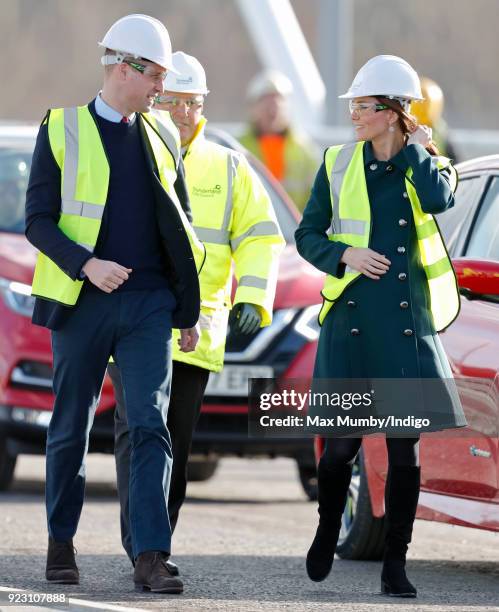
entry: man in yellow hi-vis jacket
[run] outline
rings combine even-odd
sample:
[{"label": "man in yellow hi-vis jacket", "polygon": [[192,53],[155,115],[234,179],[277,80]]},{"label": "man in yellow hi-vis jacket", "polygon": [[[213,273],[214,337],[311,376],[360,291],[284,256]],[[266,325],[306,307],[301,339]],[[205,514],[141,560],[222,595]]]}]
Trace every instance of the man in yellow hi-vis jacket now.
[{"label": "man in yellow hi-vis jacket", "polygon": [[[208,93],[204,69],[194,57],[178,52],[172,56],[177,75],[166,75],[165,94],[158,101],[155,108],[169,112],[179,131],[195,232],[206,248],[207,258],[199,277],[201,293],[200,338],[195,351],[187,354],[174,347],[173,360],[172,392],[168,417],[168,426],[172,439],[173,467],[169,499],[169,512],[172,530],[176,524],[179,512],[185,498],[187,462],[193,433],[199,414],[210,371],[222,370],[229,313],[231,306],[232,263],[234,263],[237,286],[232,313],[232,324],[240,333],[255,333],[259,328],[270,324],[277,277],[278,259],[284,243],[268,194],[243,155],[207,140],[204,136],[205,119],[202,115],[204,96]],[[128,519],[128,476],[129,446],[127,434],[126,407],[118,369],[114,364],[109,369],[117,397],[115,450],[122,517],[122,542],[130,556],[130,539]],[[179,571],[175,565],[169,561],[170,570]]]},{"label": "man in yellow hi-vis jacket", "polygon": [[166,114],[163,123],[149,114],[156,96],[162,93],[166,72],[172,68],[171,45],[165,25],[150,16],[133,14],[122,18],[113,24],[102,40],[104,73],[103,89],[89,105],[49,110],[40,130],[34,152],[26,203],[26,236],[40,251],[33,281],[33,294],[37,297],[32,322],[52,329],[55,404],[47,436],[46,502],[49,536],[46,577],[52,583],[76,584],[80,580],[72,546],[83,503],[85,483],[85,460],[92,423],[109,357],[113,356],[119,366],[126,394],[131,453],[130,474],[130,497],[131,553],[135,563],[134,586],[159,593],[181,593],[182,582],[171,574],[166,564],[170,551],[171,533],[168,514],[168,491],[172,462],[172,450],[166,422],[171,380],[171,327],[181,327],[181,350],[193,350],[196,344],[200,299],[198,275],[205,253],[182,208],[188,208],[187,190],[183,178],[178,131]]}]

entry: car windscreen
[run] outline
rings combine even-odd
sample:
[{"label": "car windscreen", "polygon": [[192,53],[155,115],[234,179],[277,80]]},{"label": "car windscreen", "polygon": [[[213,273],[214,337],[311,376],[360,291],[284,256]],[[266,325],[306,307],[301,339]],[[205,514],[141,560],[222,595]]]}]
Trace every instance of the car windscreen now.
[{"label": "car windscreen", "polygon": [[31,152],[20,149],[0,147],[0,231],[14,233],[24,233],[25,205],[25,199],[32,156]]},{"label": "car windscreen", "polygon": [[460,179],[456,193],[454,206],[443,213],[437,216],[437,221],[446,245],[450,255],[455,257],[461,255],[462,246],[465,242],[467,230],[470,221],[474,213],[477,201],[482,194],[487,177],[478,175]]},{"label": "car windscreen", "polygon": [[253,168],[258,175],[271,199],[274,210],[283,235],[286,242],[286,244],[295,244],[294,233],[297,228],[297,222],[290,211],[287,204],[284,201],[268,179],[263,173],[258,172],[258,169]]},{"label": "car windscreen", "polygon": [[[298,224],[295,218],[289,209],[288,204],[284,201],[267,176],[255,162],[254,164],[251,155],[246,155],[249,163],[260,179],[269,195],[284,238],[287,244],[295,244],[294,233],[297,228]],[[205,134],[208,140],[238,151],[243,152],[241,147],[237,141],[226,133],[220,130],[212,130],[208,129]]]}]

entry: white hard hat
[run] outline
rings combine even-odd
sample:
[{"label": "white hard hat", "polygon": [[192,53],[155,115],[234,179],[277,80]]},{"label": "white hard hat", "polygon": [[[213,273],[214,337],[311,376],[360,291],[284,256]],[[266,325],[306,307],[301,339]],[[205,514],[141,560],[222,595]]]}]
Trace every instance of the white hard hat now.
[{"label": "white hard hat", "polygon": [[164,81],[164,90],[173,92],[205,95],[209,93],[207,87],[205,70],[199,61],[194,57],[183,52],[179,51],[173,54],[172,59],[176,71],[175,75],[169,71]]},{"label": "white hard hat", "polygon": [[102,41],[98,43],[102,47],[107,48],[116,52],[117,56],[103,56],[100,61],[104,66],[123,62],[124,56],[132,56],[137,59],[141,58],[157,64],[165,69],[175,71],[172,62],[172,51],[170,38],[167,30],[162,22],[150,16],[139,14],[132,14],[119,19],[109,28]]},{"label": "white hard hat", "polygon": [[286,97],[292,93],[293,87],[289,78],[281,72],[274,70],[265,70],[254,77],[250,82],[247,91],[247,98],[252,101],[256,100],[265,95],[272,94],[279,94]]},{"label": "white hard hat", "polygon": [[423,100],[419,78],[416,72],[406,61],[399,57],[391,55],[380,55],[372,58],[360,68],[347,92],[339,97],[350,99],[366,96],[381,96],[404,100]]}]

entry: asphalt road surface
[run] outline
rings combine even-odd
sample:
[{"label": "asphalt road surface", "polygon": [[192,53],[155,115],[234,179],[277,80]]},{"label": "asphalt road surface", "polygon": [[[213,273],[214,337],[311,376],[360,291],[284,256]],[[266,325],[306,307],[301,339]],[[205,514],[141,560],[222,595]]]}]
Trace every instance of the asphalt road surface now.
[{"label": "asphalt road surface", "polygon": [[[180,565],[186,591],[181,595],[154,595],[134,591],[131,565],[121,549],[113,462],[111,457],[95,455],[89,458],[87,473],[87,497],[75,542],[82,583],[77,586],[46,585],[44,571],[47,538],[43,496],[44,459],[40,457],[21,457],[16,472],[16,482],[11,491],[0,495],[0,602],[7,599],[6,589],[18,589],[32,593],[64,593],[71,598],[68,610],[117,610],[130,609],[204,612],[219,611],[251,612],[264,611],[380,611],[406,609],[436,612],[479,612],[499,609],[499,534],[417,520],[409,554],[408,573],[420,592],[417,600],[392,599],[379,594],[381,563],[336,560],[330,577],[320,585],[310,582],[305,574],[304,557],[315,531],[317,505],[306,501],[298,482],[294,463],[286,460],[224,460],[212,480],[202,483],[191,483],[175,536],[172,559]],[[48,604],[44,607],[22,607],[26,610],[57,609]],[[0,603],[0,610],[18,610]]]}]

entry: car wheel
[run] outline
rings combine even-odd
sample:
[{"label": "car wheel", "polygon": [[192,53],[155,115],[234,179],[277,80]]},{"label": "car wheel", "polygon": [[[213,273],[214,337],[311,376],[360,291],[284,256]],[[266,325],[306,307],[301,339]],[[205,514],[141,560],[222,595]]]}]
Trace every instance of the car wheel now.
[{"label": "car wheel", "polygon": [[187,475],[188,473],[188,481],[193,482],[200,482],[208,480],[214,475],[218,466],[218,460],[207,460],[201,461],[189,461],[188,466]]},{"label": "car wheel", "polygon": [[17,457],[8,453],[5,440],[0,438],[0,491],[7,490],[12,483],[16,464]]},{"label": "car wheel", "polygon": [[369,494],[368,485],[362,449],[354,465],[352,478],[342,519],[342,524],[336,552],[340,558],[354,560],[378,560],[382,558],[384,543],[384,517],[378,518],[373,516]]},{"label": "car wheel", "polygon": [[300,482],[302,486],[305,493],[310,501],[316,501],[318,496],[318,490],[317,471],[315,465],[302,465],[298,463],[298,469]]}]

